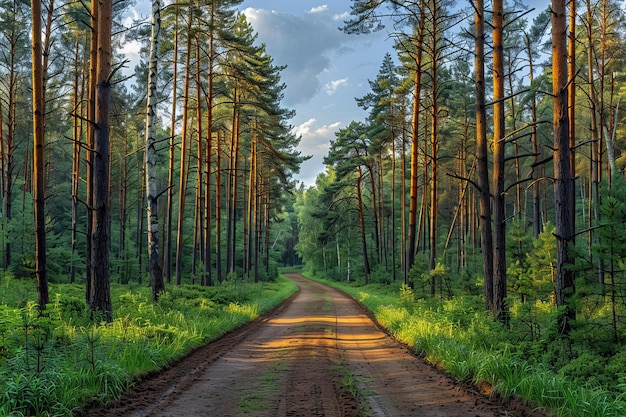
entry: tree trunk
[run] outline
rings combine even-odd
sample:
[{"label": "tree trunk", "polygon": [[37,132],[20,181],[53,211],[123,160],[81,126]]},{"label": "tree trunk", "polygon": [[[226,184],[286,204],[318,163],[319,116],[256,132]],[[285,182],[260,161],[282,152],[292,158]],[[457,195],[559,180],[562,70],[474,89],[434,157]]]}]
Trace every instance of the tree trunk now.
[{"label": "tree trunk", "polygon": [[[118,238],[119,251],[117,255],[118,263],[117,271],[118,281],[123,284],[128,284],[128,261],[125,250],[126,236],[126,229],[128,216],[127,211],[127,196],[129,185],[129,172],[127,160],[129,135],[125,133],[123,148],[123,154],[121,163],[119,168],[118,183],[117,189],[119,194],[118,195],[120,230]],[[129,117],[125,116],[125,126],[129,125],[127,121]],[[124,130],[128,133],[128,128]]]},{"label": "tree trunk", "polygon": [[[205,162],[205,210],[206,216],[204,237],[205,235],[205,270],[207,285],[213,285],[212,268],[212,217],[211,178],[211,172],[213,129],[213,98],[214,68],[215,42],[215,31],[210,29],[209,35],[208,70],[208,87],[205,99],[206,100],[207,110],[206,122],[207,138]],[[216,22],[215,11],[215,3],[211,3],[211,20],[213,28]]]},{"label": "tree trunk", "polygon": [[2,100],[0,100],[0,179],[1,193],[3,202],[1,208],[4,219],[0,223],[2,230],[0,238],[2,239],[0,245],[4,246],[3,261],[3,270],[6,271],[8,267],[6,261],[6,247],[4,243],[7,238],[6,228],[8,225],[5,213],[6,204],[7,170],[6,168],[7,164],[5,145],[5,139],[3,125],[4,127],[4,120],[2,106]]},{"label": "tree trunk", "polygon": [[401,168],[401,211],[401,248],[402,258],[403,280],[404,284],[408,286],[410,285],[408,276],[407,247],[406,203],[406,150],[406,140],[405,129],[402,129],[402,139]]},{"label": "tree trunk", "polygon": [[[438,89],[439,89],[437,72],[439,64],[439,40],[440,36],[439,29],[439,14],[436,0],[432,0],[431,10],[432,16],[433,31],[430,45],[431,53],[431,94],[432,106],[430,139],[431,161],[430,215],[429,242],[429,270],[434,270],[436,266],[437,252],[439,196],[439,162],[438,158],[439,148],[439,141],[438,130],[439,116]],[[430,290],[431,296],[435,296],[435,281],[434,274],[431,274]]]},{"label": "tree trunk", "polygon": [[[202,88],[200,80],[200,41],[198,35],[196,38],[196,111],[197,136],[197,168],[196,191],[196,216],[197,220],[195,223],[193,252],[195,259],[195,254],[199,251],[200,257],[203,263],[205,254],[204,247],[205,242],[204,235],[204,210],[205,206],[203,202],[204,195],[203,191],[204,185],[203,170],[204,152],[202,116],[202,96],[201,92]],[[206,277],[203,269],[200,281],[201,286],[206,285]],[[195,260],[192,265],[194,277],[197,272],[197,266]]]},{"label": "tree trunk", "polygon": [[414,85],[413,110],[411,128],[412,134],[411,157],[411,179],[410,186],[409,223],[407,253],[407,271],[410,271],[414,263],[416,250],[417,236],[418,189],[419,173],[418,163],[419,157],[419,115],[421,104],[421,67],[423,43],[424,20],[423,16],[424,6],[424,0],[420,0],[420,19],[418,29],[418,35],[415,43],[416,53],[415,62]]},{"label": "tree trunk", "polygon": [[152,26],[148,78],[146,129],[146,186],[147,208],[146,214],[148,227],[147,239],[149,272],[153,302],[157,301],[159,296],[165,289],[161,260],[159,252],[159,230],[157,176],[157,139],[156,135],[157,119],[156,109],[157,101],[158,57],[158,51],[161,28],[161,0],[152,0]]},{"label": "tree trunk", "polygon": [[218,131],[217,141],[216,156],[215,193],[215,206],[216,250],[216,276],[217,282],[221,284],[223,279],[222,274],[222,254],[221,225],[221,209],[222,211],[221,203],[222,195],[221,172],[221,153],[220,136]]},{"label": "tree trunk", "polygon": [[[145,183],[146,179],[146,153],[145,152],[137,154],[142,156],[138,157],[136,161],[137,172],[140,179],[139,195],[137,201],[137,222],[135,243],[136,249],[136,257],[138,260],[138,268],[139,272],[138,277],[138,284],[142,286],[142,277],[144,272],[143,263],[143,244],[144,240],[143,236],[144,230],[144,208],[146,205]],[[141,138],[137,135],[137,150],[140,146],[139,144],[142,139],[145,143],[145,138]]]},{"label": "tree trunk", "polygon": [[170,130],[168,176],[167,205],[165,216],[164,257],[164,263],[163,261],[165,279],[169,283],[171,282],[172,268],[172,224],[173,212],[174,178],[175,143],[176,133],[176,121],[177,99],[177,83],[178,73],[177,69],[178,61],[178,9],[176,8],[174,12],[175,13],[173,50],[174,48],[173,67],[173,76],[171,116]]},{"label": "tree trunk", "polygon": [[98,56],[98,39],[99,33],[98,26],[99,18],[100,1],[94,0],[90,2],[92,7],[90,15],[91,19],[91,32],[89,56],[88,104],[87,111],[87,119],[89,123],[87,131],[87,147],[88,151],[86,157],[86,199],[87,211],[86,234],[86,299],[88,304],[91,305],[93,291],[91,287],[93,280],[92,253],[93,236],[94,206],[94,155],[95,151],[96,115],[96,100],[98,76],[97,74]]},{"label": "tree trunk", "polygon": [[564,334],[568,334],[571,328],[571,322],[576,316],[573,301],[574,291],[574,271],[568,266],[573,260],[569,253],[568,247],[574,236],[574,214],[571,209],[573,196],[571,183],[572,181],[570,161],[567,89],[567,46],[566,15],[565,0],[552,0],[552,54],[553,96],[554,156],[556,232],[557,244],[556,287],[556,302],[558,307],[564,307],[564,312],[559,318],[559,331]]},{"label": "tree trunk", "polygon": [[81,81],[81,72],[79,58],[79,38],[77,34],[75,45],[73,90],[73,107],[74,111],[73,124],[72,178],[72,201],[71,224],[71,253],[70,276],[70,282],[74,284],[76,274],[75,259],[76,251],[78,220],[80,172],[81,140],[83,132],[83,126],[82,121],[79,115],[82,115],[84,90],[84,75],[79,86],[79,81]]},{"label": "tree trunk", "polygon": [[[540,182],[536,180],[542,177],[535,172],[541,168],[537,166],[539,159],[539,153],[537,125],[538,118],[537,113],[536,95],[532,92],[531,103],[531,121],[532,125],[531,130],[532,164],[533,169],[532,173],[534,181],[532,185],[533,215],[533,237],[538,240],[539,235],[543,230],[543,224],[541,216],[541,201],[540,197],[541,193]],[[526,35],[526,44],[529,63],[529,81],[532,86],[534,79],[534,65],[532,47],[530,40]]]},{"label": "tree trunk", "polygon": [[361,244],[364,265],[364,269],[365,283],[369,284],[370,269],[369,260],[367,250],[367,242],[366,237],[364,215],[364,211],[362,197],[362,189],[361,184],[363,176],[362,169],[361,167],[358,168],[357,191],[357,195],[358,209],[360,230]]},{"label": "tree trunk", "polygon": [[182,276],[183,238],[184,215],[187,180],[187,170],[188,114],[189,100],[190,78],[191,35],[191,30],[192,20],[190,11],[188,19],[187,30],[187,43],[185,67],[185,76],[183,114],[181,138],[181,157],[179,187],[178,212],[177,231],[176,258],[176,285],[181,285],[182,281]]},{"label": "tree trunk", "polygon": [[45,212],[45,158],[44,119],[45,115],[44,84],[44,73],[42,59],[42,47],[41,38],[42,34],[41,19],[41,0],[32,0],[32,55],[33,105],[33,129],[34,149],[33,153],[34,161],[33,171],[34,185],[34,204],[36,239],[36,270],[38,301],[39,311],[44,310],[49,301],[46,260],[46,235]]},{"label": "tree trunk", "polygon": [[239,111],[238,106],[239,94],[235,86],[233,97],[232,128],[230,141],[229,170],[227,189],[227,234],[227,274],[235,274],[236,256],[235,250],[236,246],[236,215],[238,183],[237,167],[238,163],[239,139]]},{"label": "tree trunk", "polygon": [[[590,129],[590,148],[591,159],[590,167],[591,171],[590,176],[591,184],[589,196],[589,211],[588,226],[590,230],[588,237],[588,249],[590,257],[592,252],[592,245],[595,239],[591,228],[594,222],[598,224],[600,220],[600,202],[601,156],[601,142],[599,125],[598,120],[598,109],[599,105],[595,86],[594,65],[594,37],[592,25],[593,23],[593,12],[591,1],[587,0],[587,60],[588,70]],[[598,282],[604,287],[604,268],[601,259],[597,259],[598,265]]]},{"label": "tree trunk", "polygon": [[373,226],[374,240],[376,251],[376,258],[378,262],[379,266],[381,262],[381,246],[380,242],[381,240],[379,223],[380,223],[378,208],[378,197],[376,188],[376,180],[374,170],[374,163],[373,158],[369,158],[367,165],[370,179],[371,195],[371,207],[374,225]]},{"label": "tree trunk", "polygon": [[113,9],[111,0],[100,0],[98,24],[98,52],[97,77],[96,122],[94,141],[93,174],[94,208],[91,261],[92,273],[91,301],[90,306],[93,312],[101,312],[107,322],[111,322],[113,316],[110,292],[110,262],[109,258],[110,244],[110,147],[111,64],[112,54],[111,38]]},{"label": "tree trunk", "polygon": [[[3,205],[3,223],[4,227],[8,227],[13,215],[12,210],[14,179],[14,157],[16,145],[17,115],[16,113],[18,88],[18,64],[16,54],[18,32],[17,25],[14,21],[11,30],[8,71],[7,94],[8,105],[6,125],[7,123],[6,142],[6,146],[3,153],[4,172]],[[11,239],[8,235],[8,230],[3,233],[5,240],[3,256],[3,266],[5,271],[9,268],[12,260],[12,250]],[[13,9],[12,12],[16,15],[19,2],[15,0],[12,5]]]},{"label": "tree trunk", "polygon": [[255,130],[253,133],[250,155],[250,164],[248,186],[248,239],[247,237],[248,245],[247,269],[249,272],[252,268],[251,262],[254,258],[254,273],[253,278],[254,282],[258,282],[258,242],[256,234],[257,226],[257,195],[259,191],[259,185],[257,181],[257,134]]},{"label": "tree trunk", "polygon": [[504,149],[505,144],[504,135],[505,128],[504,105],[504,74],[503,51],[503,0],[493,0],[493,41],[494,49],[493,53],[494,79],[494,166],[493,170],[494,192],[494,265],[494,276],[493,280],[494,290],[493,300],[494,318],[503,322],[508,322],[506,299],[507,286],[506,279],[506,254],[505,205],[504,158],[505,154]]},{"label": "tree trunk", "polygon": [[[391,245],[392,279],[395,284],[397,278],[396,263],[396,209],[396,167],[395,130],[392,124],[391,130],[391,224],[390,239]],[[392,123],[394,118],[393,107],[391,106],[391,115]]]}]

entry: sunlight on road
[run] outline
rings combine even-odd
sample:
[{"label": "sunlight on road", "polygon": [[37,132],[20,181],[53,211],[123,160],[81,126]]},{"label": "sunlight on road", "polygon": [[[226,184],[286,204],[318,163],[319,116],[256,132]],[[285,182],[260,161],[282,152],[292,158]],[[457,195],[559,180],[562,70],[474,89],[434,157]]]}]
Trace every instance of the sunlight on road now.
[{"label": "sunlight on road", "polygon": [[273,319],[268,322],[271,324],[285,325],[304,324],[302,323],[321,322],[336,323],[344,325],[354,324],[363,325],[364,323],[364,319],[358,316],[340,317],[330,316],[326,317],[314,316],[316,317],[311,316],[309,317],[277,318]]}]

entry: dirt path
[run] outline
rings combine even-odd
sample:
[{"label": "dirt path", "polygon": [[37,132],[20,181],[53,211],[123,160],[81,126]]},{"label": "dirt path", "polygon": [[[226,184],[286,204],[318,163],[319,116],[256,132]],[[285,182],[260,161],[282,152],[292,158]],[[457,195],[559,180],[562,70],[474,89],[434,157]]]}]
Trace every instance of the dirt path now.
[{"label": "dirt path", "polygon": [[412,416],[431,417],[546,416],[517,402],[511,402],[505,406],[443,375],[410,353],[406,347],[396,342],[379,329],[356,302],[338,291],[294,274],[288,276],[300,286],[300,292],[270,316],[254,322],[195,352],[167,371],[141,383],[115,404],[87,410],[81,416],[169,417],[188,416],[234,416],[323,417],[386,416],[393,417]]}]

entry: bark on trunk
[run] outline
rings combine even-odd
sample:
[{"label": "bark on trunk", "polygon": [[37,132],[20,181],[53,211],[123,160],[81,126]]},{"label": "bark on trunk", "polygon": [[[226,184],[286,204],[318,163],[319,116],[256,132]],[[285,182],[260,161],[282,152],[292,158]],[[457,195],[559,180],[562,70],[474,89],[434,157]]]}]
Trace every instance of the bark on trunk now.
[{"label": "bark on trunk", "polygon": [[407,253],[406,258],[407,263],[406,267],[408,272],[413,267],[416,252],[417,230],[418,194],[419,169],[418,167],[419,153],[419,116],[421,104],[421,61],[423,45],[424,17],[423,19],[424,4],[424,0],[420,0],[420,20],[418,26],[418,32],[415,44],[416,49],[414,83],[413,109],[411,128],[412,133],[411,156],[411,169],[409,215],[409,223]]},{"label": "bark on trunk", "polygon": [[564,307],[564,311],[559,318],[559,332],[566,334],[570,332],[571,322],[576,316],[573,304],[574,288],[574,273],[568,266],[572,260],[568,247],[574,236],[574,214],[571,209],[573,196],[571,183],[572,181],[570,161],[567,89],[567,50],[566,15],[565,0],[552,0],[552,52],[553,96],[554,156],[555,192],[555,203],[557,250],[556,281],[556,302],[558,307]]},{"label": "bark on trunk", "polygon": [[93,177],[93,207],[94,211],[91,262],[92,271],[91,302],[91,310],[102,314],[107,322],[112,322],[113,314],[110,293],[110,215],[110,133],[111,71],[112,47],[111,42],[112,20],[113,13],[112,6],[112,0],[99,0],[98,35],[97,92],[96,103],[96,126],[94,138]]},{"label": "bark on trunk", "polygon": [[495,319],[507,323],[508,319],[506,300],[507,287],[506,278],[506,245],[505,214],[504,149],[505,144],[504,137],[505,126],[504,109],[504,73],[503,50],[503,0],[493,0],[493,38],[494,50],[493,54],[494,78],[494,166],[493,170],[494,196],[493,218],[494,222],[494,246],[493,311]]},{"label": "bark on trunk", "polygon": [[45,165],[44,118],[45,114],[44,103],[44,73],[42,59],[42,49],[41,36],[42,32],[41,21],[41,0],[32,0],[32,61],[33,99],[33,127],[34,149],[33,153],[34,159],[33,173],[34,183],[34,206],[36,237],[36,273],[39,311],[44,310],[49,301],[46,260],[45,194]]},{"label": "bark on trunk", "polygon": [[160,294],[165,291],[159,246],[158,192],[157,187],[157,139],[156,134],[157,120],[156,107],[157,101],[158,57],[158,51],[161,27],[161,20],[160,16],[161,6],[160,0],[152,0],[152,27],[148,79],[146,130],[146,174],[147,220],[148,228],[147,239],[149,272],[153,302],[157,301]]},{"label": "bark on trunk", "polygon": [[185,66],[185,76],[183,114],[181,137],[181,157],[179,187],[178,212],[177,229],[176,256],[176,285],[181,285],[182,279],[183,237],[185,202],[187,183],[187,168],[188,116],[190,77],[191,36],[191,26],[192,20],[190,11],[189,21],[187,27],[187,44]]}]

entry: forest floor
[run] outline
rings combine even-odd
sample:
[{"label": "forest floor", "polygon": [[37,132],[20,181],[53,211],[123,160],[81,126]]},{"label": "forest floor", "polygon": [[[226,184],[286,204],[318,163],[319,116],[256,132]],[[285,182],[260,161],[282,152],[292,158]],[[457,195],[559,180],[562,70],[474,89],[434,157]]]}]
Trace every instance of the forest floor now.
[{"label": "forest floor", "polygon": [[501,401],[496,395],[489,395],[489,387],[478,388],[451,378],[411,353],[410,349],[391,338],[373,321],[366,310],[355,301],[337,290],[306,279],[298,274],[288,274],[299,285],[300,291],[272,312],[210,344],[198,349],[166,370],[150,376],[135,386],[119,400],[106,406],[93,406],[77,414],[82,417],[167,417],[190,416],[354,417],[358,416],[487,417],[509,416],[524,417],[548,417],[545,413],[518,400]]}]

